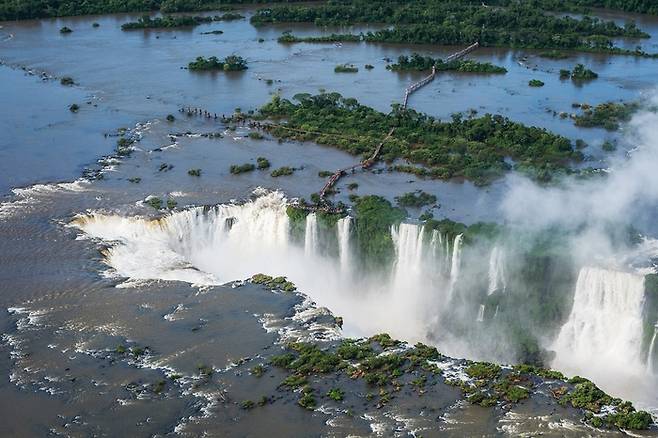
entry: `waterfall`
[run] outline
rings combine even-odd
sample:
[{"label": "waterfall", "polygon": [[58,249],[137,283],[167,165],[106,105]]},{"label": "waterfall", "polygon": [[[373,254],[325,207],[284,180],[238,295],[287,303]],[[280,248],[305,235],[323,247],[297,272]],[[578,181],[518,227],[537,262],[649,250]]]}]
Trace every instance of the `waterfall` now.
[{"label": "waterfall", "polygon": [[641,353],[643,326],[642,312],[644,301],[644,276],[635,274],[590,267],[583,267],[579,273],[574,296],[573,308],[567,321],[561,329],[552,347],[556,354],[553,368],[574,372],[586,372],[588,376],[595,375],[607,375],[612,372],[624,372],[640,374],[646,371],[638,369],[642,362]]},{"label": "waterfall", "polygon": [[304,251],[307,257],[316,254],[318,246],[318,230],[317,217],[315,213],[311,213],[306,216],[305,238],[304,247]]},{"label": "waterfall", "polygon": [[457,282],[459,275],[460,266],[461,258],[461,243],[463,238],[463,234],[460,234],[455,237],[452,250],[450,274],[449,300],[451,299],[454,292],[454,288]]},{"label": "waterfall", "polygon": [[423,227],[412,224],[402,223],[391,228],[391,234],[394,242],[396,254],[396,259],[394,271],[394,283],[400,285],[418,280],[422,270],[423,256]]},{"label": "waterfall", "polygon": [[337,221],[337,235],[339,251],[339,259],[341,272],[348,275],[352,269],[350,241],[351,218],[347,216]]},{"label": "waterfall", "polygon": [[478,313],[476,321],[479,322],[483,322],[484,320],[484,315],[486,307],[483,303],[479,307]]},{"label": "waterfall", "polygon": [[658,335],[658,322],[654,327],[654,333],[650,342],[647,357],[647,373],[651,375],[655,373],[654,360],[654,350],[656,342]]},{"label": "waterfall", "polygon": [[499,290],[505,291],[507,286],[504,262],[504,253],[502,249],[495,245],[491,253],[489,261],[489,279],[488,296]]}]

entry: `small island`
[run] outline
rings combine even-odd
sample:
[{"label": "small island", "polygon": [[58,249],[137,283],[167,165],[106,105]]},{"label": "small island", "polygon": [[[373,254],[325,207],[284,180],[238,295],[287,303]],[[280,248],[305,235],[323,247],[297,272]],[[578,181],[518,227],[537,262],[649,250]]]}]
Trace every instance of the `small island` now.
[{"label": "small island", "polygon": [[577,64],[573,70],[569,70],[565,69],[560,70],[560,79],[570,79],[574,81],[581,81],[592,80],[598,78],[598,74],[587,68],[582,64]]},{"label": "small island", "polygon": [[227,21],[245,18],[241,15],[232,13],[227,13],[220,16],[173,16],[169,15],[161,17],[152,18],[148,15],[143,15],[138,21],[125,23],[121,27],[122,30],[148,29],[165,29],[170,28],[193,27],[203,24],[220,21]]},{"label": "small island", "polygon": [[438,71],[451,71],[475,73],[503,74],[508,72],[504,67],[497,66],[487,62],[483,63],[472,60],[458,60],[445,62],[441,59],[437,59],[427,56],[423,56],[417,53],[413,53],[410,57],[403,55],[398,58],[398,62],[387,66],[387,69],[394,71],[425,71],[429,70],[433,67]]},{"label": "small island", "polygon": [[247,64],[245,59],[237,55],[231,55],[221,60],[214,56],[207,58],[201,57],[197,57],[195,61],[190,62],[188,65],[188,70],[199,71],[240,71],[248,69]]}]

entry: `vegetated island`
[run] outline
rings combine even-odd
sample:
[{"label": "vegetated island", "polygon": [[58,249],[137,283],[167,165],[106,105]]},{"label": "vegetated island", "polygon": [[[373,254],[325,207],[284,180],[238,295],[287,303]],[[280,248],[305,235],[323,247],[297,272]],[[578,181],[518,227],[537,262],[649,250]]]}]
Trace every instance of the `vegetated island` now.
[{"label": "vegetated island", "polygon": [[583,81],[592,80],[598,78],[598,74],[587,68],[582,64],[577,64],[573,70],[561,69],[560,72],[560,79],[570,79],[574,81]]},{"label": "vegetated island", "polygon": [[492,64],[488,62],[483,63],[472,60],[457,60],[445,63],[442,59],[437,59],[427,56],[423,56],[417,53],[413,53],[410,57],[403,55],[399,56],[397,63],[388,65],[387,69],[394,71],[425,71],[429,70],[434,66],[437,71],[451,71],[475,73],[483,73],[502,74],[507,73],[507,69]]},{"label": "vegetated island", "polygon": [[358,103],[356,99],[343,97],[337,93],[325,93],[317,95],[303,94],[296,95],[297,104],[277,96],[261,108],[258,117],[278,122],[264,127],[274,136],[281,139],[313,141],[319,144],[330,145],[357,155],[370,156],[392,126],[396,127],[395,133],[384,143],[380,158],[391,163],[399,158],[421,166],[395,164],[391,169],[439,179],[462,177],[479,184],[487,184],[513,168],[527,172],[538,180],[547,181],[557,172],[570,172],[569,162],[583,160],[582,153],[574,149],[568,139],[545,130],[516,123],[500,115],[488,115],[478,118],[464,119],[461,114],[453,114],[451,121],[442,121],[413,110],[404,110],[396,103],[390,113],[385,114]]},{"label": "vegetated island", "polygon": [[287,31],[277,38],[278,43],[324,43],[347,42],[358,42],[362,40],[362,35],[344,34],[333,34],[322,36],[301,37],[293,35],[290,31]]},{"label": "vegetated island", "polygon": [[214,56],[207,58],[201,57],[197,57],[195,61],[190,62],[188,65],[188,69],[194,71],[239,71],[246,70],[248,67],[245,59],[237,55],[231,55],[221,60]]},{"label": "vegetated island", "polygon": [[477,41],[484,47],[503,47],[587,51],[642,56],[653,56],[640,49],[632,50],[615,47],[613,39],[621,37],[638,38],[649,38],[647,34],[630,22],[623,26],[586,16],[580,19],[553,15],[544,12],[551,9],[549,0],[539,0],[539,5],[529,2],[494,1],[499,7],[462,0],[420,0],[412,3],[400,2],[382,3],[365,0],[351,0],[345,2],[316,5],[290,5],[261,9],[250,18],[253,25],[262,25],[270,23],[303,22],[313,23],[319,26],[332,25],[353,25],[361,23],[375,23],[388,25],[385,29],[359,34],[334,34],[329,37],[313,37],[301,38],[290,34],[281,37],[280,42],[326,42],[363,40],[367,42],[458,45],[470,44]]},{"label": "vegetated island", "polygon": [[[91,15],[128,12],[144,12],[159,11],[163,13],[211,11],[216,10],[230,10],[230,3],[240,4],[263,3],[259,0],[143,0],[119,1],[94,0],[23,0],[19,1],[0,1],[0,21],[82,15]],[[658,5],[652,0],[536,0],[532,2],[535,7],[550,11],[568,11],[582,13],[588,13],[590,8],[606,8],[629,12],[633,12],[658,15]],[[511,0],[491,0],[485,3],[492,6],[505,6],[515,3]],[[297,0],[268,0],[267,3],[290,3]],[[464,0],[460,3],[469,3]]]},{"label": "vegetated island", "polygon": [[617,103],[613,102],[606,102],[592,107],[586,104],[574,104],[574,108],[580,108],[583,112],[574,116],[574,122],[576,126],[585,127],[602,127],[610,131],[618,130],[621,124],[629,121],[634,113],[640,108],[640,104],[636,102]]},{"label": "vegetated island", "polygon": [[342,64],[335,66],[334,71],[336,73],[354,73],[358,72],[358,68],[352,64]]},{"label": "vegetated island", "polygon": [[227,13],[220,16],[168,16],[152,18],[147,15],[142,16],[135,22],[130,22],[122,24],[121,29],[124,30],[149,29],[162,29],[186,27],[194,27],[206,23],[239,19],[244,18],[241,14]]}]

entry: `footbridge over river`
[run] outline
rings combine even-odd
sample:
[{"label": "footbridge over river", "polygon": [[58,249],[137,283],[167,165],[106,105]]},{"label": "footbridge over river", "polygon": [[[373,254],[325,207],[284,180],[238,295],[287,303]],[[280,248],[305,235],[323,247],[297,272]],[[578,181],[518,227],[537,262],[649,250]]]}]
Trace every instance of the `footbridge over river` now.
[{"label": "footbridge over river", "polygon": [[[340,169],[333,173],[320,192],[320,199],[324,200],[327,193],[338,181],[342,176],[351,171],[354,171],[359,168],[367,169],[373,166],[378,159],[384,144],[395,132],[395,127],[392,127],[384,138],[377,146],[373,154],[368,158],[355,165]],[[405,91],[402,107],[403,111],[407,109],[409,99],[411,95],[435,79],[437,73],[436,66],[433,66],[430,74],[418,81],[408,86]],[[475,50],[479,47],[479,42],[475,43],[451,55],[444,60],[444,63],[449,63],[460,59]]]}]

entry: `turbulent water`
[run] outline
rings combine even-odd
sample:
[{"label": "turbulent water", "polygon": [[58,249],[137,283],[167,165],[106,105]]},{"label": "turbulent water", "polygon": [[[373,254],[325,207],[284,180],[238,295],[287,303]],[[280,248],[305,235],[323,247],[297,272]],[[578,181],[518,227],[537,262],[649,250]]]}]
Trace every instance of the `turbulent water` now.
[{"label": "turbulent water", "polygon": [[396,255],[393,271],[381,277],[364,274],[358,277],[353,276],[351,260],[355,258],[349,217],[339,220],[334,231],[338,244],[338,258],[328,253],[321,243],[316,214],[307,215],[303,243],[299,245],[293,242],[289,229],[289,221],[286,211],[287,201],[281,192],[272,192],[242,204],[226,204],[213,207],[198,207],[168,215],[158,220],[124,217],[99,213],[79,216],[72,223],[88,236],[115,244],[104,250],[105,260],[112,269],[107,275],[115,274],[133,279],[175,279],[201,285],[222,283],[248,277],[257,272],[287,275],[302,290],[307,290],[312,297],[346,319],[346,329],[353,334],[387,331],[407,339],[426,340],[431,323],[448,302],[460,262],[461,235],[445,248],[435,240],[428,242],[421,226],[403,223],[391,229]]},{"label": "turbulent water", "polygon": [[645,377],[644,356],[642,352],[643,322],[643,305],[645,300],[644,275],[589,267],[585,267],[580,271],[575,289],[573,307],[567,322],[562,328],[552,347],[557,354],[552,366],[570,373],[585,373],[602,378],[614,375],[621,380],[623,374],[640,378]]},{"label": "turbulent water", "polygon": [[[291,237],[289,220],[286,212],[287,200],[280,192],[270,192],[243,204],[229,204],[212,207],[198,207],[168,215],[158,220],[132,218],[96,213],[80,216],[72,222],[87,236],[114,243],[104,250],[106,261],[117,275],[134,279],[175,279],[198,284],[218,284],[247,277],[257,272],[286,275],[321,304],[333,309],[337,315],[345,316],[347,333],[356,335],[384,330],[406,339],[426,341],[433,338],[459,340],[458,336],[448,338],[432,331],[440,327],[442,315],[454,311],[464,297],[453,296],[460,281],[463,235],[458,235],[444,246],[445,237],[435,231],[428,237],[422,225],[403,223],[390,229],[396,257],[390,273],[378,276],[363,274],[355,278],[350,268],[354,253],[349,217],[340,220],[334,228],[339,254],[334,256],[323,244],[316,214],[307,215],[303,242],[297,245]],[[570,314],[549,349],[557,353],[552,367],[572,373],[595,375],[603,382],[622,374],[640,378],[645,375],[647,355],[642,351],[644,287],[643,275],[584,266],[579,273]],[[503,293],[507,286],[504,251],[496,245],[489,253],[489,281],[486,294]],[[474,321],[482,323],[488,318],[485,304],[475,303]],[[451,352],[450,342],[440,344],[449,353],[463,353],[463,338]],[[473,347],[465,353],[476,354],[478,350]]]}]

